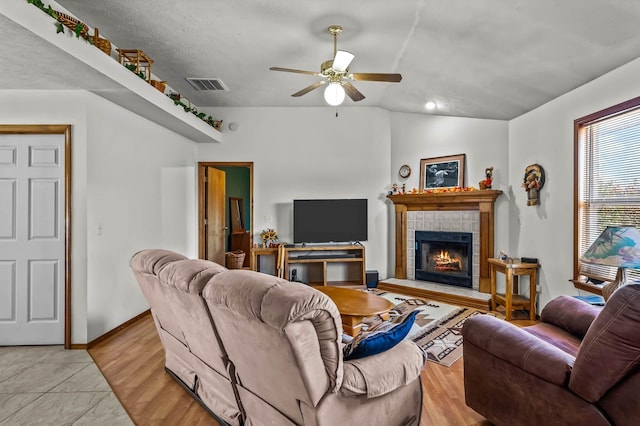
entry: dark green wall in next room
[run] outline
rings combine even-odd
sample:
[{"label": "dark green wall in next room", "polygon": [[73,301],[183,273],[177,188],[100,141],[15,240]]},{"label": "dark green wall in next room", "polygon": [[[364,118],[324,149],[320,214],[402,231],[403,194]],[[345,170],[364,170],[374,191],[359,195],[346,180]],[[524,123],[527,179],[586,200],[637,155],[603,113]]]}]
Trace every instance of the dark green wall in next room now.
[{"label": "dark green wall in next room", "polygon": [[[228,227],[227,236],[229,235],[231,227],[230,224],[230,208],[229,197],[243,198],[244,210],[245,230],[251,230],[250,215],[250,168],[243,166],[216,166],[215,168],[226,172],[225,185],[226,198],[225,203],[225,210],[226,226]],[[227,250],[229,243],[227,237]]]}]

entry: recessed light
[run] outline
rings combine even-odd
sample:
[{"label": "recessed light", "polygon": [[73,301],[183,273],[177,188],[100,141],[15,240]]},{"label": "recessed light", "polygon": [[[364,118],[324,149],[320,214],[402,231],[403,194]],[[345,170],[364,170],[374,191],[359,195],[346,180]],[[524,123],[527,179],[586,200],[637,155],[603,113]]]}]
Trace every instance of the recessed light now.
[{"label": "recessed light", "polygon": [[426,102],[425,106],[427,110],[432,110],[436,109],[437,105],[436,103],[432,101],[427,101],[429,102]]}]

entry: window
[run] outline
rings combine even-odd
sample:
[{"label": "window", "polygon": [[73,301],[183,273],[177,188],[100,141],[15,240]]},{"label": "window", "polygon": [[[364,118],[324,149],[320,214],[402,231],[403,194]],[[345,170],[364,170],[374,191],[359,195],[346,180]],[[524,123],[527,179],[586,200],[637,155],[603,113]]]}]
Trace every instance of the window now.
[{"label": "window", "polygon": [[[581,264],[579,258],[607,225],[630,225],[640,228],[640,97],[575,121],[576,195],[576,206],[575,219],[577,234],[575,239],[576,247],[574,273],[609,280],[614,279],[617,268],[599,265]],[[627,270],[628,280],[640,279],[640,271],[636,270]]]}]

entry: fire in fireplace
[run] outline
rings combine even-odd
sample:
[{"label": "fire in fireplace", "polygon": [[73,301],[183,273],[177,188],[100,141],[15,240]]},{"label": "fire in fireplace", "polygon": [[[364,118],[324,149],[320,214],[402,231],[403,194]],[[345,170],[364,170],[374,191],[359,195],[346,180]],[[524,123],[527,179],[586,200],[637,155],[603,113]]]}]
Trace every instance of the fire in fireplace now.
[{"label": "fire in fireplace", "polygon": [[472,288],[472,234],[463,232],[415,231],[415,279],[458,286]]},{"label": "fire in fireplace", "polygon": [[429,260],[431,262],[433,262],[433,266],[436,271],[447,272],[458,272],[462,271],[462,259],[455,254],[453,258],[449,253],[449,251],[442,250],[433,254]]}]

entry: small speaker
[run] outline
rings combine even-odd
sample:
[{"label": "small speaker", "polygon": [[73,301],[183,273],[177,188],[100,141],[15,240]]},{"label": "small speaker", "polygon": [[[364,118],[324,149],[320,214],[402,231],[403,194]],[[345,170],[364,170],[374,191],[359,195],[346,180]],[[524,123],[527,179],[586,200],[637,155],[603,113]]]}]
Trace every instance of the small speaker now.
[{"label": "small speaker", "polygon": [[378,271],[374,271],[372,270],[370,271],[366,271],[366,284],[367,288],[373,288],[377,287],[379,278]]}]

